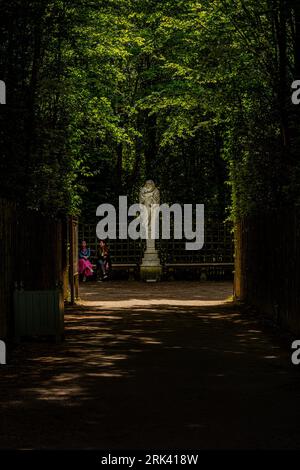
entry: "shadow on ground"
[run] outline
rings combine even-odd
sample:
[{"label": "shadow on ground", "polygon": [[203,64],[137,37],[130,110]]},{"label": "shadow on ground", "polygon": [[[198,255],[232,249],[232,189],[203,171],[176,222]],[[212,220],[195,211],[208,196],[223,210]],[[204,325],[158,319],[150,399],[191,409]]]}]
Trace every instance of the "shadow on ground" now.
[{"label": "shadow on ground", "polygon": [[7,448],[192,448],[196,449],[253,448],[300,448],[300,391],[299,370],[291,364],[289,351],[284,350],[275,337],[264,332],[256,321],[241,314],[235,306],[227,300],[233,291],[231,285],[226,283],[165,283],[152,285],[136,283],[87,284],[81,291],[81,303],[66,313],[66,341],[62,344],[24,343],[13,355],[10,365],[1,368],[1,393],[0,448]]}]

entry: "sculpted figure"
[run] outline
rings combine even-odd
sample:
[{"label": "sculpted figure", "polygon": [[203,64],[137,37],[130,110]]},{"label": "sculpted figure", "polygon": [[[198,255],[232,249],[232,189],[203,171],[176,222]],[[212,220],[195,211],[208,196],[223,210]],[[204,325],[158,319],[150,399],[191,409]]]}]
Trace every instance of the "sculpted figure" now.
[{"label": "sculpted figure", "polygon": [[151,225],[152,217],[154,217],[156,207],[159,206],[160,202],[160,194],[159,190],[155,185],[155,184],[152,180],[148,180],[147,182],[146,180],[145,186],[141,188],[140,193],[140,204],[143,204],[146,208],[148,216],[148,232],[150,229]]}]

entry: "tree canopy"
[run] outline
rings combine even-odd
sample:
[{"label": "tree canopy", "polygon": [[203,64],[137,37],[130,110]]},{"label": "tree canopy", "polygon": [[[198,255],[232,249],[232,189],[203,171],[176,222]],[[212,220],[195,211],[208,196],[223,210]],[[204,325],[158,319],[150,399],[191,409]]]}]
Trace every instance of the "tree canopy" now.
[{"label": "tree canopy", "polygon": [[300,7],[297,0],[169,0],[164,2],[156,0],[13,0],[0,3],[0,76],[7,84],[7,105],[1,107],[0,138],[0,195],[23,202],[29,207],[45,212],[82,214],[86,218],[94,217],[97,205],[108,201],[112,202],[122,193],[136,199],[138,188],[145,178],[152,178],[160,185],[165,202],[205,202],[213,212],[237,216],[280,205],[300,203],[299,174],[299,108],[291,103],[291,85],[293,80],[300,77]]}]

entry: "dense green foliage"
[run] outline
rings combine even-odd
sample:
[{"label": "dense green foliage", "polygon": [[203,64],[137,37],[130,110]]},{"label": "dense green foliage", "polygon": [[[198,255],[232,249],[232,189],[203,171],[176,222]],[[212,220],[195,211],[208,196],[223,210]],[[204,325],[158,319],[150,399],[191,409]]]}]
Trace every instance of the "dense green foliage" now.
[{"label": "dense green foliage", "polygon": [[226,208],[231,208],[233,214],[247,213],[257,209],[299,202],[299,130],[298,107],[291,105],[291,82],[300,76],[300,10],[297,1],[287,0],[171,0],[167,1],[143,0],[70,1],[66,0],[16,0],[0,3],[0,78],[6,80],[8,92],[8,105],[1,108],[1,125],[0,186],[2,195],[24,201],[27,205],[44,211],[78,213],[81,208],[86,217],[92,217],[98,204],[114,200],[120,194],[128,194],[135,199],[140,184],[147,178],[153,179],[161,186],[164,202],[205,202],[211,210],[224,214]]}]

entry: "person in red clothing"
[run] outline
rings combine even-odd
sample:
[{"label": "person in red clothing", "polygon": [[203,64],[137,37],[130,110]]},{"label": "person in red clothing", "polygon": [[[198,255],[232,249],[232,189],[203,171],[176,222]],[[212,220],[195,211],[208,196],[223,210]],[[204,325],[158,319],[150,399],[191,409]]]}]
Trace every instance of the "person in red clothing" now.
[{"label": "person in red clothing", "polygon": [[83,240],[81,246],[81,248],[79,252],[79,259],[78,266],[79,274],[83,276],[83,282],[85,282],[87,278],[92,276],[94,271],[93,272],[93,267],[90,261],[90,259],[91,253],[89,248],[87,248],[87,244],[85,240]]}]

